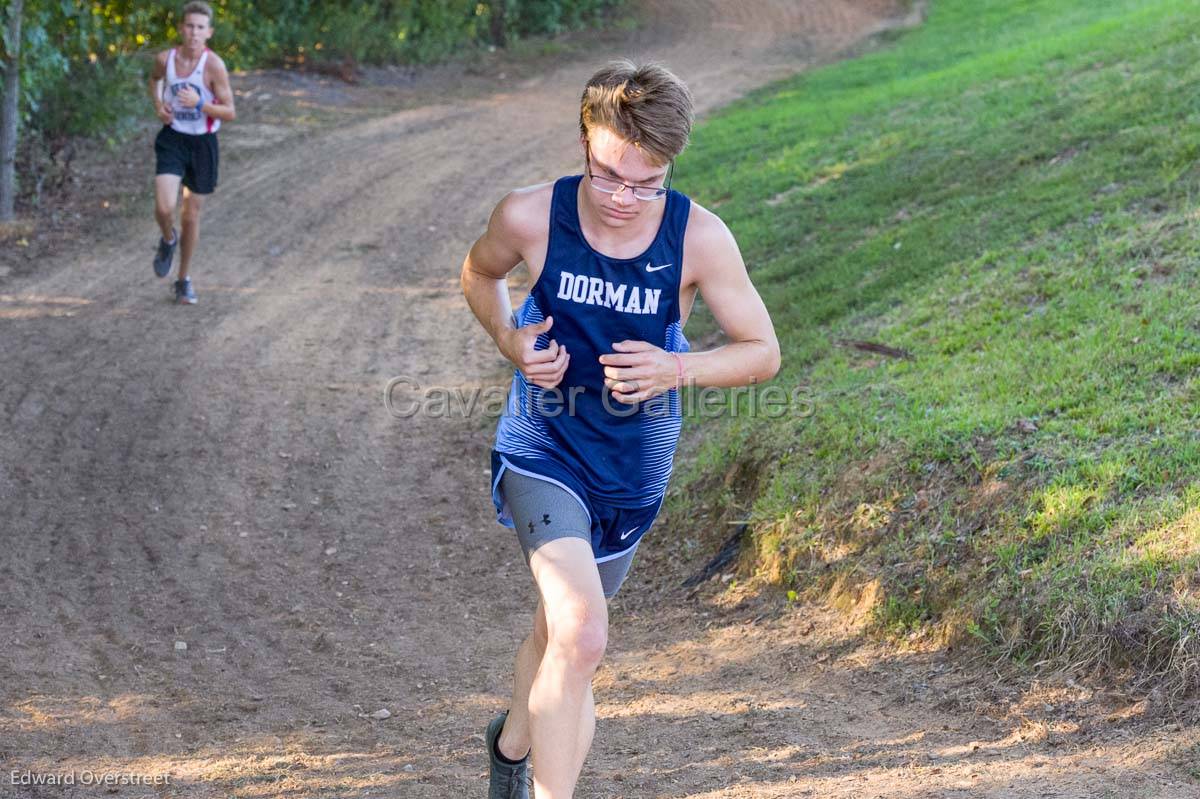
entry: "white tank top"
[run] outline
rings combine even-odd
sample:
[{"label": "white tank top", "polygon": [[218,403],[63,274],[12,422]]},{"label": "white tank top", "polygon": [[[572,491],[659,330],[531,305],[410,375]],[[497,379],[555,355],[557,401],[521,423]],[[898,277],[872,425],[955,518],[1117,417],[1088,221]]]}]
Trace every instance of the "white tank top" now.
[{"label": "white tank top", "polygon": [[[164,102],[173,112],[172,128],[179,132],[192,135],[197,135],[218,131],[221,121],[202,113],[198,108],[213,102],[215,97],[204,82],[204,69],[210,51],[206,48],[191,74],[181,79],[177,74],[175,68],[176,49],[171,49],[168,54],[166,69],[166,86],[164,94]],[[189,85],[198,93],[202,101],[199,107],[189,108],[182,105],[178,98],[178,94],[184,87]]]}]

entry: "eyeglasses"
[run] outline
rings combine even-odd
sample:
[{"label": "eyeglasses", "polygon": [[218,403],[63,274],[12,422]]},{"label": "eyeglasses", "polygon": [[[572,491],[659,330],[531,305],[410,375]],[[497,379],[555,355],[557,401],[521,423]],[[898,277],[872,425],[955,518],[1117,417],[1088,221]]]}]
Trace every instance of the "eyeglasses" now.
[{"label": "eyeglasses", "polygon": [[674,161],[670,163],[664,187],[631,186],[615,179],[593,174],[590,165],[590,145],[586,147],[587,173],[590,184],[596,190],[609,195],[614,195],[628,189],[636,199],[643,201],[653,201],[662,199],[668,194],[673,173]]}]

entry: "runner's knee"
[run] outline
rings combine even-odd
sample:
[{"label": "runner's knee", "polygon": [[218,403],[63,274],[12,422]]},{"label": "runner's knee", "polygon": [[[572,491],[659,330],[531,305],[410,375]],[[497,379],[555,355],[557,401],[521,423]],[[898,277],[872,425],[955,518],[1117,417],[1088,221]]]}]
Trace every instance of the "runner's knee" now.
[{"label": "runner's knee", "polygon": [[184,223],[193,224],[198,223],[200,216],[201,208],[200,203],[193,201],[185,201],[181,214],[181,218]]},{"label": "runner's knee", "polygon": [[569,601],[548,616],[548,650],[554,650],[556,655],[566,660],[573,669],[582,672],[593,672],[602,659],[607,645],[607,612],[602,608],[596,608],[584,601]]}]

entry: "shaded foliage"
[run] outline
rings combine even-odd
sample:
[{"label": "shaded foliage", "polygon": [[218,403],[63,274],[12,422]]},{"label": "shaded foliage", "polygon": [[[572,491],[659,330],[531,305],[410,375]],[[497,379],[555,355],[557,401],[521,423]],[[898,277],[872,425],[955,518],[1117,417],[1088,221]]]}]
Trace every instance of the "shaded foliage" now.
[{"label": "shaded foliage", "polygon": [[[523,37],[551,34],[598,23],[619,6],[622,0],[253,0],[212,0],[215,33],[211,45],[232,69],[320,62],[357,63],[427,63],[451,58],[473,48],[501,45]],[[20,61],[21,133],[27,140],[23,152],[53,150],[71,136],[98,136],[115,143],[126,136],[149,105],[144,99],[145,80],[153,54],[176,42],[175,30],[181,4],[126,0],[75,2],[71,0],[25,0]],[[0,41],[0,69],[10,49]],[[0,7],[0,22],[7,18],[11,5]]]}]

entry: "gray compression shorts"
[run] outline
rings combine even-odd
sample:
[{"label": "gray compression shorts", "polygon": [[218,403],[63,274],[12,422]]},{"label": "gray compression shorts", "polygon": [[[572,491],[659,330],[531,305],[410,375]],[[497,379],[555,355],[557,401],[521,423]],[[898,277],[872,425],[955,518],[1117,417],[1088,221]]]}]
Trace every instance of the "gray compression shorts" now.
[{"label": "gray compression shorts", "polygon": [[[591,544],[591,524],[588,514],[574,496],[556,483],[527,476],[506,468],[501,477],[501,485],[527,565],[533,552],[544,543],[564,537],[577,537]],[[617,592],[628,574],[637,546],[618,557],[596,563],[605,597],[610,600]]]}]

